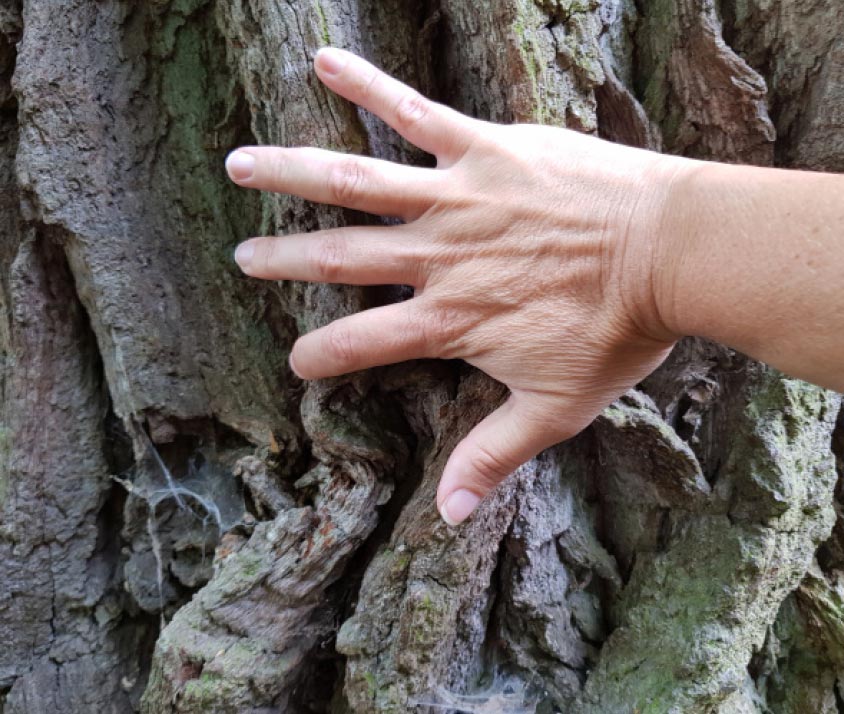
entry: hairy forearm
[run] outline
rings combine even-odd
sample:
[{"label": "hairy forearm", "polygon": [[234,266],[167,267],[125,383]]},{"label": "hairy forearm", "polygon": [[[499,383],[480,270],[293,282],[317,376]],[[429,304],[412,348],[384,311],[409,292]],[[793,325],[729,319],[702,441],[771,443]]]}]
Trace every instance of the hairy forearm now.
[{"label": "hairy forearm", "polygon": [[664,222],[662,251],[655,267],[656,302],[664,325],[674,334],[703,336],[728,345],[787,373],[844,392],[844,222],[844,177],[838,175],[694,162],[690,170],[678,173]]}]

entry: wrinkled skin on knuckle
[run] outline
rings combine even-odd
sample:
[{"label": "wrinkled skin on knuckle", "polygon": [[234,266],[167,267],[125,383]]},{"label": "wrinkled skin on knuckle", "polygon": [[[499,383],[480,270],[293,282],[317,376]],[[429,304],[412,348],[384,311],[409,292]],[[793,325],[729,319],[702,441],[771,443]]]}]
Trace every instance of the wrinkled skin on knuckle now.
[{"label": "wrinkled skin on knuckle", "polygon": [[309,261],[319,282],[334,283],[339,281],[343,274],[346,262],[347,248],[345,241],[338,236],[327,234],[321,239],[313,242],[310,248]]},{"label": "wrinkled skin on knuckle", "polygon": [[447,318],[440,309],[434,306],[430,306],[420,312],[416,320],[420,341],[423,347],[423,352],[427,355],[434,357],[441,355],[447,339]]},{"label": "wrinkled skin on knuckle", "polygon": [[426,344],[430,344],[436,346],[436,356],[445,359],[452,359],[466,356],[471,353],[470,342],[470,334],[473,324],[470,313],[460,304],[459,300],[454,302],[437,299],[430,299],[422,322]]},{"label": "wrinkled skin on knuckle", "polygon": [[475,443],[468,461],[469,468],[474,475],[473,480],[476,486],[484,493],[490,491],[514,471],[518,468],[518,464],[514,465],[498,456],[481,443]]},{"label": "wrinkled skin on knuckle", "polygon": [[328,180],[328,186],[330,194],[335,203],[339,205],[347,205],[356,203],[363,194],[368,180],[367,173],[361,163],[355,159],[344,159],[331,169]]},{"label": "wrinkled skin on knuckle", "polygon": [[426,276],[426,282],[432,284],[442,278],[449,266],[449,250],[448,245],[439,243],[436,237],[429,236],[428,243],[417,259],[417,266],[420,273]]},{"label": "wrinkled skin on knuckle", "polygon": [[430,112],[430,102],[417,92],[413,91],[401,97],[395,109],[396,122],[399,129],[404,130],[410,129],[424,121]]}]

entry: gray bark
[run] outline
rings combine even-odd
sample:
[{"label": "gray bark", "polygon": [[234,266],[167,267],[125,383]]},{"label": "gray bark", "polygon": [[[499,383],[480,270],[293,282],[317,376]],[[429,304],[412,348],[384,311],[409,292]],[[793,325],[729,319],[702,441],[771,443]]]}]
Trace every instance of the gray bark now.
[{"label": "gray bark", "polygon": [[221,166],[226,152],[238,144],[314,145],[423,165],[431,161],[368,115],[325,91],[310,69],[314,52],[325,43],[353,49],[433,97],[481,119],[556,124],[627,143],[701,158],[844,171],[844,10],[836,0],[796,4],[785,0],[530,0],[156,0],[148,3],[78,0],[6,0],[0,11],[0,387],[0,642],[0,713],[9,714],[272,712],[388,713],[408,711],[783,714],[844,711],[844,488],[839,483],[844,447],[837,395],[794,380],[718,345],[687,338],[656,373],[606,410],[585,433],[523,465],[462,528],[448,528],[434,511],[434,491],[446,458],[461,436],[504,398],[504,388],[458,362],[415,362],[302,385],[289,371],[286,358],[296,336],[351,312],[407,297],[405,289],[259,283],[239,276],[230,255],[245,235],[299,232],[378,219],[290,197],[249,194],[228,184]]}]

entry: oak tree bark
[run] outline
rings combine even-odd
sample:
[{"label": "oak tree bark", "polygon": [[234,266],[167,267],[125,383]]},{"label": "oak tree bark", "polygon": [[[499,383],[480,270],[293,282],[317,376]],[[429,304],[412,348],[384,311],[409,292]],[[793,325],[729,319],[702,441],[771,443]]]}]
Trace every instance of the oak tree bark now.
[{"label": "oak tree bark", "polygon": [[154,0],[4,0],[0,8],[0,452],[0,712],[7,714],[327,712],[334,714],[408,711],[783,714],[844,712],[844,487],[839,484],[844,447],[837,395],[783,376],[722,346],[686,338],[657,372],[606,410],[586,432],[521,467],[461,529],[444,526],[433,507],[436,484],[450,449],[505,396],[501,386],[458,362],[415,362],[303,385],[289,371],[286,358],[297,335],[350,312],[408,297],[402,286],[369,289],[298,283],[262,283],[240,276],[230,256],[239,239],[380,220],[288,196],[248,194],[225,179],[223,156],[239,144],[313,145],[423,165],[431,161],[368,115],[325,91],[310,68],[314,52],[325,43],[352,49],[438,100],[485,120],[554,124],[657,150],[718,160],[844,172],[844,5],[835,0]]}]

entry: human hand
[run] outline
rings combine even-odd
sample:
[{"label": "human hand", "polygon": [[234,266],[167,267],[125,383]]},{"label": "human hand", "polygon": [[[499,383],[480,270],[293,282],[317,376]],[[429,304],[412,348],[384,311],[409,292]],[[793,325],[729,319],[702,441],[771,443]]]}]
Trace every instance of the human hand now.
[{"label": "human hand", "polygon": [[406,284],[416,289],[412,299],[345,317],[297,339],[290,357],[292,370],[304,379],[317,379],[415,358],[461,358],[508,386],[512,396],[468,434],[450,456],[438,488],[437,503],[444,520],[453,526],[468,517],[480,500],[512,471],[545,448],[577,434],[608,404],[651,372],[666,357],[676,336],[664,328],[655,302],[655,269],[662,257],[661,220],[672,181],[683,160],[613,144],[564,129],[532,125],[499,125],[472,119],[429,100],[349,52],[323,48],[315,59],[317,75],[330,89],[379,116],[412,143],[437,157],[437,169],[411,167],[311,148],[243,147],[227,157],[230,178],[245,187],[295,194],[316,201],[404,219],[404,225],[342,228],[301,235],[253,238],[238,246],[235,259],[251,277],[359,284]]}]

